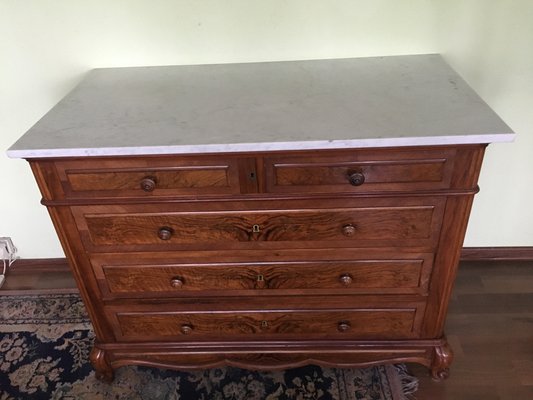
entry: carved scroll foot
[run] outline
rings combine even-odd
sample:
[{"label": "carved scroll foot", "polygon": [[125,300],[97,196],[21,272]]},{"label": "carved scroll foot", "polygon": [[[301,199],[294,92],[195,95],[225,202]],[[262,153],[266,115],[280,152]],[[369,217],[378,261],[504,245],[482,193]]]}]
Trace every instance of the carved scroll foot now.
[{"label": "carved scroll foot", "polygon": [[440,381],[449,378],[449,367],[453,359],[453,353],[451,348],[446,341],[441,345],[434,348],[433,358],[430,369],[431,369],[431,375],[434,380]]},{"label": "carved scroll foot", "polygon": [[112,368],[108,362],[105,356],[105,351],[95,346],[92,350],[90,354],[90,360],[95,370],[95,375],[98,380],[108,383],[112,382],[114,378],[114,373]]}]

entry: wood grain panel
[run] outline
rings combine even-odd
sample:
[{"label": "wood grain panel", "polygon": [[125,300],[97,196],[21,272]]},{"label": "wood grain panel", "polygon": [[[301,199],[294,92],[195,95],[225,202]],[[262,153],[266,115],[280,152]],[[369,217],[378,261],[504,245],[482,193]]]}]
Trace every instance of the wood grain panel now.
[{"label": "wood grain panel", "polygon": [[[125,197],[144,197],[236,194],[240,192],[238,160],[233,158],[222,160],[212,157],[200,157],[195,159],[188,157],[164,157],[160,159],[147,157],[130,157],[121,159],[92,159],[80,161],[57,161],[55,165],[65,193],[66,198]],[[143,189],[143,183],[145,179],[151,180],[150,186]]]},{"label": "wood grain panel", "polygon": [[[120,243],[130,244],[157,244],[162,242],[157,233],[159,228],[167,226],[175,230],[168,242],[183,243],[230,241],[246,242],[251,241],[353,240],[360,239],[364,240],[428,238],[431,232],[431,218],[435,207],[428,207],[367,209],[306,210],[279,212],[205,213],[174,213],[139,215],[86,215],[87,225],[94,243],[100,245]],[[354,233],[349,235],[342,233],[345,226],[354,227]]]},{"label": "wood grain panel", "polygon": [[164,189],[195,189],[213,187],[229,187],[227,172],[227,167],[210,168],[204,167],[202,168],[177,168],[169,170],[161,170],[123,171],[93,172],[80,172],[68,171],[67,174],[68,181],[72,190],[77,192],[81,191],[130,190],[140,190],[140,184],[143,179],[147,177],[153,178],[157,190]]},{"label": "wood grain panel", "polygon": [[176,296],[193,295],[213,296],[220,295],[235,295],[245,292],[256,291],[255,295],[274,296],[282,291],[287,294],[348,293],[413,293],[422,294],[427,291],[427,281],[425,277],[431,267],[431,261],[424,259],[386,260],[362,260],[287,262],[192,264],[136,264],[115,265],[106,261],[105,256],[103,260],[93,259],[93,264],[98,270],[97,275],[102,276],[101,283],[107,293],[114,295],[134,296],[139,294]]},{"label": "wood grain panel", "polygon": [[[365,150],[360,150],[349,153],[336,154],[329,157],[321,155],[282,156],[265,158],[265,163],[267,191],[279,193],[300,192],[346,192],[361,193],[377,191],[404,191],[444,189],[450,187],[455,151],[451,149],[418,151],[401,151],[388,149],[379,151]],[[358,186],[350,185],[350,175],[356,172],[362,174],[365,182]]]},{"label": "wood grain panel", "polygon": [[[430,203],[418,205],[348,208],[276,210],[247,210],[237,211],[183,212],[170,210],[138,213],[125,206],[122,213],[108,213],[106,208],[93,208],[76,207],[76,214],[80,227],[86,227],[90,243],[95,246],[154,245],[168,248],[172,245],[186,245],[200,247],[236,244],[235,248],[254,248],[254,243],[284,243],[297,242],[301,245],[308,241],[307,247],[317,242],[337,242],[341,246],[378,246],[392,243],[416,245],[427,245],[434,242],[438,228],[440,208],[436,205]],[[170,231],[169,238],[162,239],[160,234],[161,230]]]},{"label": "wood grain panel", "polygon": [[193,312],[177,313],[145,312],[141,313],[127,312],[117,312],[115,316],[118,322],[117,333],[121,340],[169,340],[178,341],[211,340],[238,340],[253,338],[258,339],[268,337],[280,339],[299,338],[346,339],[375,337],[384,338],[412,338],[416,309],[381,309],[377,310],[340,310],[240,312]]}]

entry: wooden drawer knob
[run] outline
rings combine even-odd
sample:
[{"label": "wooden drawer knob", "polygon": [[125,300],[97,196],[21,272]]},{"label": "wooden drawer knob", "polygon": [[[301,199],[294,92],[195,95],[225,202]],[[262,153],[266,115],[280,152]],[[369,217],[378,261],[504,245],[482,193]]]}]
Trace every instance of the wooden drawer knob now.
[{"label": "wooden drawer knob", "polygon": [[348,179],[351,185],[355,186],[359,186],[363,184],[365,181],[365,177],[363,173],[361,172],[353,172],[348,175]]},{"label": "wooden drawer knob", "polygon": [[171,279],[170,283],[172,287],[177,289],[181,288],[184,284],[184,282],[182,278],[178,277],[175,277]]},{"label": "wooden drawer knob", "polygon": [[170,240],[174,232],[172,228],[168,227],[161,227],[158,231],[158,237],[162,240]]},{"label": "wooden drawer knob", "polygon": [[349,237],[353,236],[356,232],[356,228],[354,225],[350,224],[343,226],[342,230],[342,234],[345,236]]},{"label": "wooden drawer knob", "polygon": [[339,277],[339,281],[344,285],[347,286],[351,284],[353,280],[352,276],[348,274],[344,274]]},{"label": "wooden drawer knob", "polygon": [[155,189],[157,181],[155,177],[149,176],[142,178],[140,185],[141,189],[146,192],[151,192]]},{"label": "wooden drawer knob", "polygon": [[351,329],[351,324],[347,321],[341,321],[340,323],[339,321],[337,328],[339,332],[345,332]]},{"label": "wooden drawer knob", "polygon": [[189,324],[183,324],[180,329],[180,332],[185,335],[189,335],[193,330],[193,326]]}]

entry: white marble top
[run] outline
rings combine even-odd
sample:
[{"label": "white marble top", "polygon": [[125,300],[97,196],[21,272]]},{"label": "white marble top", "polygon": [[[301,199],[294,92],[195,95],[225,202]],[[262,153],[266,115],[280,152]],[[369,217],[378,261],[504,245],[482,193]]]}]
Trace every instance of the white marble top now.
[{"label": "white marble top", "polygon": [[8,156],[22,158],[80,156],[160,154],[372,147],[502,142],[513,140],[514,133],[438,55],[420,55],[328,60],[184,66],[113,68],[91,70],[84,81],[53,108],[8,150]]}]

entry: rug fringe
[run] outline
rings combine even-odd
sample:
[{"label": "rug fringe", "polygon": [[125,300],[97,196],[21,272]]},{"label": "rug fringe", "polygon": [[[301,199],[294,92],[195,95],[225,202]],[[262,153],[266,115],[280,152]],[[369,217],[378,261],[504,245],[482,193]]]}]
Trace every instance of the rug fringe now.
[{"label": "rug fringe", "polygon": [[406,400],[415,400],[416,398],[413,394],[418,390],[419,384],[418,379],[409,372],[407,366],[404,364],[393,365],[398,373],[400,379],[403,392]]}]

